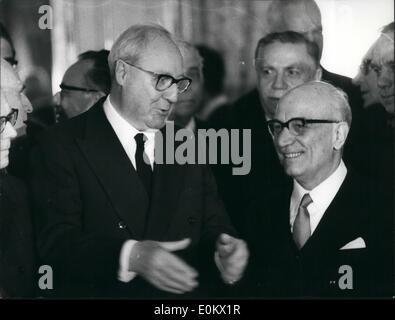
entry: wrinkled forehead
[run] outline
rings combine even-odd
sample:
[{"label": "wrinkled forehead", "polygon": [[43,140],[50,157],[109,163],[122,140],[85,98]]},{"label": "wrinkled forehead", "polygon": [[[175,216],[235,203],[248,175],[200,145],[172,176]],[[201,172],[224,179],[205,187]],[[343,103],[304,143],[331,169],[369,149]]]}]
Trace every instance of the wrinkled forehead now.
[{"label": "wrinkled forehead", "polygon": [[163,37],[159,37],[151,41],[140,54],[139,62],[140,66],[151,71],[158,73],[168,74],[174,77],[178,77],[182,75],[183,71],[182,57],[180,52],[178,48],[174,42],[169,39]]},{"label": "wrinkled forehead", "polygon": [[302,86],[290,91],[280,100],[276,110],[275,118],[276,118],[282,121],[287,121],[292,118],[299,117],[310,119],[325,119],[332,116],[335,111],[331,104],[331,97],[329,91],[321,87],[309,85],[310,86]]}]

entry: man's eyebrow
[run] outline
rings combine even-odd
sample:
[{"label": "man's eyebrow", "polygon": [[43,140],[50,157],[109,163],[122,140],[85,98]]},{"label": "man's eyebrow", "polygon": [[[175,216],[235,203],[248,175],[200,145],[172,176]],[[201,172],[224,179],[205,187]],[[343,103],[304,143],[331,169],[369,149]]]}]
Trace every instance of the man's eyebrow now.
[{"label": "man's eyebrow", "polygon": [[289,69],[294,68],[305,69],[309,69],[310,67],[307,63],[299,62],[297,63],[296,63],[289,65],[284,68]]}]

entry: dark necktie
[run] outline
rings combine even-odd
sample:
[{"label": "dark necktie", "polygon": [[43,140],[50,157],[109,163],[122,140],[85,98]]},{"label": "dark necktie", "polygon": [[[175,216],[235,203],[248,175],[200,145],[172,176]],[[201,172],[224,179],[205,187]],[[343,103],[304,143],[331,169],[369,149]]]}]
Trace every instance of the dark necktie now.
[{"label": "dark necktie", "polygon": [[299,250],[302,248],[311,235],[310,220],[309,213],[307,209],[308,205],[313,202],[309,194],[307,192],[303,197],[300,203],[299,209],[294,222],[293,229],[293,238]]},{"label": "dark necktie", "polygon": [[143,133],[139,133],[135,136],[136,146],[136,151],[135,155],[136,165],[136,170],[139,176],[141,181],[145,187],[148,194],[150,196],[151,187],[152,171],[148,157],[144,151],[144,147],[146,140],[147,142],[147,137]]}]

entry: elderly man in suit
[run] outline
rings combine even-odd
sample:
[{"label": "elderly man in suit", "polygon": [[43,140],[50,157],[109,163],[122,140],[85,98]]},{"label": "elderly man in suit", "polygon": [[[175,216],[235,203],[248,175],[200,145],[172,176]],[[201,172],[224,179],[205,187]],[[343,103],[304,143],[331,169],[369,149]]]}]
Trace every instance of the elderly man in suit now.
[{"label": "elderly man in suit", "polygon": [[26,113],[32,109],[30,102],[23,93],[23,85],[13,67],[5,60],[1,58],[1,79],[0,86],[1,97],[0,120],[0,298],[33,297],[33,285],[34,253],[31,220],[26,189],[22,182],[8,173],[7,169],[9,162],[9,151],[12,141],[17,135],[17,129],[25,126],[23,122],[27,119]]},{"label": "elderly man in suit", "polygon": [[232,283],[240,279],[247,261],[248,251],[244,241],[236,238],[220,200],[209,167],[202,165],[170,163],[160,164],[156,162],[159,140],[155,138],[160,133],[167,142],[165,126],[169,113],[179,94],[186,90],[191,81],[183,75],[182,56],[168,31],[157,25],[134,25],[121,34],[114,44],[109,55],[109,63],[112,80],[111,92],[107,98],[100,101],[87,112],[55,128],[43,138],[32,159],[34,171],[32,181],[36,203],[38,248],[42,259],[52,266],[59,295],[78,296],[132,297],[136,298],[188,293],[194,290],[205,275],[201,273],[198,281],[199,264],[216,268],[225,282]]},{"label": "elderly man in suit", "polygon": [[390,260],[384,261],[381,253],[386,252],[391,257],[391,250],[384,251],[392,245],[390,240],[385,243],[377,235],[391,234],[391,226],[382,225],[387,208],[381,208],[380,195],[371,195],[363,179],[347,168],[342,159],[343,149],[351,124],[351,110],[344,92],[325,82],[313,81],[294,88],[284,95],[280,100],[273,119],[268,124],[278,156],[286,174],[293,178],[283,193],[272,193],[271,200],[277,209],[269,214],[262,214],[266,207],[256,210],[255,219],[250,220],[251,232],[250,244],[253,280],[256,295],[295,297],[320,297],[365,296],[391,294],[385,291],[385,282],[381,282],[377,274],[389,270]]}]

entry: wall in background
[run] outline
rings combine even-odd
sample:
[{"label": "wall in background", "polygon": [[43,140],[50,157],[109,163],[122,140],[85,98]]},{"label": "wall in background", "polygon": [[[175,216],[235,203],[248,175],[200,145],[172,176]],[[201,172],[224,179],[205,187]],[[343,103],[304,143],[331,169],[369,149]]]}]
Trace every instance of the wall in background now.
[{"label": "wall in background", "polygon": [[[264,16],[271,1],[259,0],[96,0],[49,0],[54,14],[52,31],[38,29],[38,7],[48,2],[44,0],[0,0],[0,19],[5,22],[15,40],[21,72],[23,76],[38,65],[52,74],[52,88],[54,92],[58,90],[64,72],[76,59],[78,54],[87,50],[110,49],[115,38],[131,24],[152,22],[160,24],[176,35],[196,44],[203,43],[218,49],[224,56],[227,68],[226,89],[231,98],[235,98],[254,86],[255,76],[252,62],[255,46],[260,37],[266,33],[267,27]],[[316,0],[322,12],[324,35],[324,50],[322,63],[328,70],[349,76],[354,76],[364,53],[377,37],[380,27],[394,20],[394,0]]]}]

